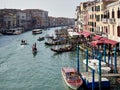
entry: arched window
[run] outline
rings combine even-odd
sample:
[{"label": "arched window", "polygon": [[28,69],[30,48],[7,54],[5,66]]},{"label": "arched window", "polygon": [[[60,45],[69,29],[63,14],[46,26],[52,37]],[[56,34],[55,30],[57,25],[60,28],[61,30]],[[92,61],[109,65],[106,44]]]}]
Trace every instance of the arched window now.
[{"label": "arched window", "polygon": [[114,8],[112,11],[112,18],[114,18]]},{"label": "arched window", "polygon": [[118,26],[117,29],[118,37],[120,37],[120,26]]},{"label": "arched window", "polygon": [[118,6],[117,17],[120,18],[120,8]]}]

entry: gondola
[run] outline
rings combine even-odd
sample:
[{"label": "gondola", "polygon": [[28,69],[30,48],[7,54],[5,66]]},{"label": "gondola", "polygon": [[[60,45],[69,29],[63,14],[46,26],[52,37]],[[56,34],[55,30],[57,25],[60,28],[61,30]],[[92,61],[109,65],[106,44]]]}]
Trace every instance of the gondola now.
[{"label": "gondola", "polygon": [[50,45],[48,46],[57,45],[57,43],[55,42],[45,42],[45,45]]},{"label": "gondola", "polygon": [[37,43],[33,44],[32,49],[32,53],[35,54],[37,53],[37,49],[36,44]]},{"label": "gondola", "polygon": [[65,52],[73,51],[75,49],[71,46],[64,46],[66,47],[56,49],[52,48],[50,49],[53,51],[58,53]]}]

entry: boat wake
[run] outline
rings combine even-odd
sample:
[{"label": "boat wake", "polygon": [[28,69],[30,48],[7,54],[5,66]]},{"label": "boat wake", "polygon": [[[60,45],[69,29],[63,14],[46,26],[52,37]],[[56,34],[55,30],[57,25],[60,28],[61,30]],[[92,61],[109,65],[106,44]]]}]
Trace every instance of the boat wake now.
[{"label": "boat wake", "polygon": [[25,47],[24,46],[24,45],[21,45],[16,49],[19,50]]}]

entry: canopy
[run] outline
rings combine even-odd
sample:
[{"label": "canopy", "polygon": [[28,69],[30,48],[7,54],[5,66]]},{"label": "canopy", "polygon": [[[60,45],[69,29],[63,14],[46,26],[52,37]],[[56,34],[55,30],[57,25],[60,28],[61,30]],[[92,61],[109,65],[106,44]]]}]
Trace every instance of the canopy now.
[{"label": "canopy", "polygon": [[98,39],[102,38],[102,36],[96,35],[93,37],[93,40],[100,40]]},{"label": "canopy", "polygon": [[94,41],[92,41],[91,44],[92,46],[103,45],[104,43],[104,41],[98,40]]},{"label": "canopy", "polygon": [[108,43],[112,45],[116,45],[118,42],[108,39],[104,41],[106,42],[104,43]]},{"label": "canopy", "polygon": [[105,41],[103,42],[107,44],[115,45],[119,42],[112,40],[111,40],[107,38],[100,38],[101,41]]},{"label": "canopy", "polygon": [[91,33],[89,32],[84,31],[82,32],[78,32],[79,35],[84,35],[82,36],[87,37],[91,35]]}]

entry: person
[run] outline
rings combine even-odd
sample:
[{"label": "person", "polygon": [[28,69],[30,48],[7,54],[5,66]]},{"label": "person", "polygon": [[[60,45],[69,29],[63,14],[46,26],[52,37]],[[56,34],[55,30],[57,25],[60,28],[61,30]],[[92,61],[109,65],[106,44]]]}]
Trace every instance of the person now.
[{"label": "person", "polygon": [[23,40],[21,40],[21,43],[23,43]]}]

